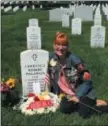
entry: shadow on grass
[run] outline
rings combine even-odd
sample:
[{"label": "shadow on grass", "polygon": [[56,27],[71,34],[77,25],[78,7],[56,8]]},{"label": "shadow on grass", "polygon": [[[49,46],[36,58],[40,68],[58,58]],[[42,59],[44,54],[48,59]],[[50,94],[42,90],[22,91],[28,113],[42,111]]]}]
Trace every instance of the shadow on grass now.
[{"label": "shadow on grass", "polygon": [[104,47],[108,47],[108,43],[104,45],[106,46]]},{"label": "shadow on grass", "polygon": [[17,14],[16,13],[10,12],[3,12],[2,11],[1,16],[13,15]]}]

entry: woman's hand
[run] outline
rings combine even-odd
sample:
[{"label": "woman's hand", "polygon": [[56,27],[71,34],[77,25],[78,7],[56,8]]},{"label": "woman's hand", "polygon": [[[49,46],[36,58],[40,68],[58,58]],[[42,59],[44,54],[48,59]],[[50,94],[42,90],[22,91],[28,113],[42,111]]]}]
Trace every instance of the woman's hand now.
[{"label": "woman's hand", "polygon": [[89,80],[90,78],[91,77],[89,72],[84,72],[83,76],[83,80]]},{"label": "woman's hand", "polygon": [[71,97],[68,101],[72,101],[78,103],[79,101],[79,99],[75,96]]}]

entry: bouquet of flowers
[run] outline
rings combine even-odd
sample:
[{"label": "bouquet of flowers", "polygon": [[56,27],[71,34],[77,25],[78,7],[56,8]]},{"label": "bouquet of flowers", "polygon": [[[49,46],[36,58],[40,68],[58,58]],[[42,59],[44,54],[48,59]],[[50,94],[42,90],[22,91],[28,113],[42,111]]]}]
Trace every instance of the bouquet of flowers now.
[{"label": "bouquet of flowers", "polygon": [[57,95],[54,94],[50,92],[43,92],[39,94],[29,93],[27,97],[26,96],[26,100],[23,101],[21,105],[20,103],[19,109],[22,110],[20,111],[26,115],[42,114],[45,113],[54,112],[58,109],[60,101]]},{"label": "bouquet of flowers", "polygon": [[2,106],[3,105],[8,105],[12,106],[18,103],[20,99],[19,96],[19,92],[15,89],[15,85],[16,79],[12,78],[9,78],[7,81],[3,80],[2,81],[0,85],[1,99]]}]

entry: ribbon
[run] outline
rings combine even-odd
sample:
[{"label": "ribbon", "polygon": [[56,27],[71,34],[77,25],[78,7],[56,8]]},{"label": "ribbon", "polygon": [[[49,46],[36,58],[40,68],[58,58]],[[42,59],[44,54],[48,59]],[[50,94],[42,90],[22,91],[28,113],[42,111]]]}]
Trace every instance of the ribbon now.
[{"label": "ribbon", "polygon": [[40,100],[42,101],[37,101],[30,103],[30,105],[26,108],[29,109],[35,109],[44,108],[48,107],[53,106],[53,102],[50,100]]}]

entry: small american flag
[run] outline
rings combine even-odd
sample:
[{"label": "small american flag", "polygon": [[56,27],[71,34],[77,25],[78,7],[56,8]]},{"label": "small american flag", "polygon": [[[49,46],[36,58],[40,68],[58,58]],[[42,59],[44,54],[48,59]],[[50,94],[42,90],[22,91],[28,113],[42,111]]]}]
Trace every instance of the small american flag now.
[{"label": "small american flag", "polygon": [[49,84],[50,83],[49,74],[47,73],[44,78],[44,80],[45,84]]}]

